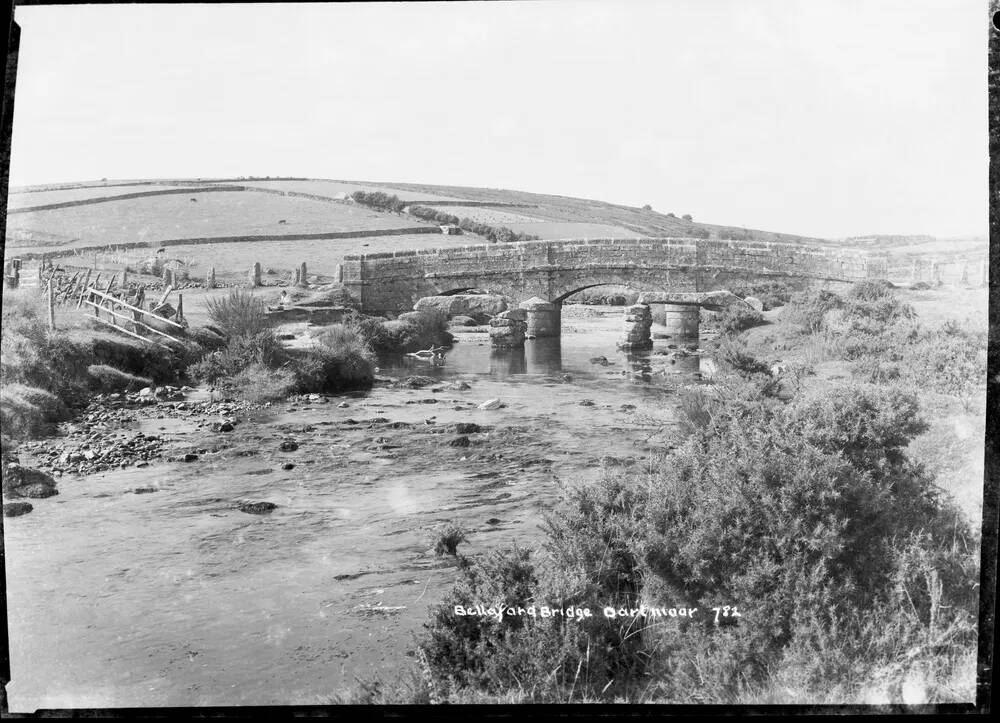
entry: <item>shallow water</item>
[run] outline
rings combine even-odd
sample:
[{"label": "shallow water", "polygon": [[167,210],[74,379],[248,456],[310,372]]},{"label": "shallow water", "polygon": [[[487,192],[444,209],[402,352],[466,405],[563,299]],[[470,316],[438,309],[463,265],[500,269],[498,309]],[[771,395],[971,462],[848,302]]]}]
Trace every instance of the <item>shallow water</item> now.
[{"label": "shallow water", "polygon": [[[695,382],[697,356],[670,364],[655,352],[630,356],[615,350],[621,311],[590,310],[591,316],[566,315],[562,340],[529,340],[524,351],[492,351],[484,334],[461,334],[442,367],[408,358],[382,362],[381,376],[438,376],[443,384],[414,390],[379,387],[368,393],[310,403],[280,403],[255,419],[243,419],[231,434],[208,432],[193,419],[145,419],[138,426],[165,439],[173,453],[205,446],[197,463],[159,462],[149,467],[59,479],[59,496],[35,502],[32,514],[4,520],[12,680],[8,687],[10,711],[27,712],[37,708],[297,704],[323,703],[362,676],[391,676],[408,662],[414,634],[457,576],[453,563],[432,553],[434,527],[454,520],[469,530],[466,554],[515,543],[538,545],[543,512],[557,502],[563,486],[596,478],[606,456],[640,466],[648,453],[664,444],[674,420],[676,386]],[[475,422],[488,430],[469,435],[470,447],[451,446],[456,422]],[[279,505],[270,515],[251,515],[234,508],[240,501],[268,501]],[[504,408],[480,411],[478,403],[499,397]],[[299,443],[294,453],[278,449],[284,438]],[[457,381],[468,381],[468,391],[450,389]],[[606,356],[608,367],[589,362]]]}]

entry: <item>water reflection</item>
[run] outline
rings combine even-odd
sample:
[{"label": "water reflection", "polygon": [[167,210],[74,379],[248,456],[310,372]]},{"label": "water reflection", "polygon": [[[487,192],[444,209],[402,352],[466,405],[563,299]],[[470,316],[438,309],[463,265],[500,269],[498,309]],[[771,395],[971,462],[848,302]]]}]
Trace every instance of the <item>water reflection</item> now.
[{"label": "water reflection", "polygon": [[444,380],[473,375],[514,383],[551,383],[553,379],[567,375],[578,380],[627,380],[640,383],[676,383],[679,376],[694,375],[701,371],[699,357],[659,346],[654,350],[622,350],[617,347],[619,331],[615,328],[585,333],[527,340],[523,348],[495,349],[488,342],[475,339],[462,340],[446,351],[443,365],[434,365],[426,361],[409,357],[381,358],[380,373],[392,376],[424,375]]},{"label": "water reflection", "polygon": [[510,376],[525,374],[528,369],[526,360],[525,349],[521,348],[494,348],[490,350],[489,365],[489,372],[491,377],[502,380]]},{"label": "water reflection", "polygon": [[544,375],[551,375],[561,372],[563,367],[562,356],[562,342],[560,337],[544,337],[531,340],[526,343],[527,354],[530,373]]}]

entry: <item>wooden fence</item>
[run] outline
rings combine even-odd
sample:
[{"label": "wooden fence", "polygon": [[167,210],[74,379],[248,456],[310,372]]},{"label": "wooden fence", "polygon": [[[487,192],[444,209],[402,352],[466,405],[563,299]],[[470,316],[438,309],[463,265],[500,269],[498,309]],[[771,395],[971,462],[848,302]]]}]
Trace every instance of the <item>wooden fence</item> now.
[{"label": "wooden fence", "polygon": [[[115,280],[113,276],[106,289],[102,290],[88,285],[80,294],[77,304],[78,308],[91,307],[94,320],[129,336],[170,349],[168,341],[178,344],[183,343],[177,337],[157,327],[165,326],[183,333],[187,325],[183,318],[183,296],[178,294],[178,305],[175,311],[166,304],[166,300],[173,287],[168,287],[150,311],[142,308],[145,301],[145,289],[138,289],[135,294],[120,293],[116,295],[110,292]],[[166,318],[171,314],[175,319]]]}]

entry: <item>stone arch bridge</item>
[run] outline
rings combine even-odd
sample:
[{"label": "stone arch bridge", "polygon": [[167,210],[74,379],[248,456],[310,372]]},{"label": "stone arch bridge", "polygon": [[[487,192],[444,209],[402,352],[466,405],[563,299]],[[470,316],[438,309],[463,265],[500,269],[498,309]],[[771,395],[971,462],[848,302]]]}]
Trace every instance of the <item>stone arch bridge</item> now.
[{"label": "stone arch bridge", "polygon": [[477,289],[507,296],[516,303],[529,299],[546,302],[555,313],[556,328],[562,302],[580,290],[601,285],[622,285],[641,292],[679,293],[723,290],[736,283],[763,278],[791,278],[849,282],[886,276],[886,256],[851,248],[794,243],[668,238],[642,238],[519,242],[345,256],[341,277],[347,291],[368,314],[409,311],[419,298]]}]

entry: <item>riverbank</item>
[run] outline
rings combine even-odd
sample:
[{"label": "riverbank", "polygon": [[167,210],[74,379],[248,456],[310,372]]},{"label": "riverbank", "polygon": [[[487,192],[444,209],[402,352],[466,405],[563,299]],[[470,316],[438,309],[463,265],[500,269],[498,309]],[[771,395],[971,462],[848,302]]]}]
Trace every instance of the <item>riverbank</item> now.
[{"label": "riverbank", "polygon": [[[156,441],[159,456],[144,467],[64,469],[57,496],[37,502],[34,513],[5,521],[13,680],[8,688],[11,710],[67,706],[318,703],[362,677],[408,668],[413,635],[456,578],[454,561],[433,554],[435,533],[451,522],[469,531],[461,552],[474,555],[513,542],[539,544],[543,514],[569,486],[595,479],[603,468],[623,469],[643,463],[651,450],[667,442],[676,414],[677,387],[697,382],[691,370],[652,385],[614,347],[622,311],[604,308],[572,321],[556,355],[550,344],[497,354],[473,335],[460,335],[443,368],[403,357],[383,367],[371,392],[300,397],[257,408],[237,408],[188,391],[182,399],[104,400],[54,438],[23,446],[23,463],[51,470],[63,457],[115,447],[115,439]],[[256,502],[276,505],[266,514],[244,513],[239,506]],[[415,389],[405,380],[423,377],[437,380]],[[502,401],[499,409],[477,408],[490,398]],[[590,362],[602,352],[609,365]]]}]

